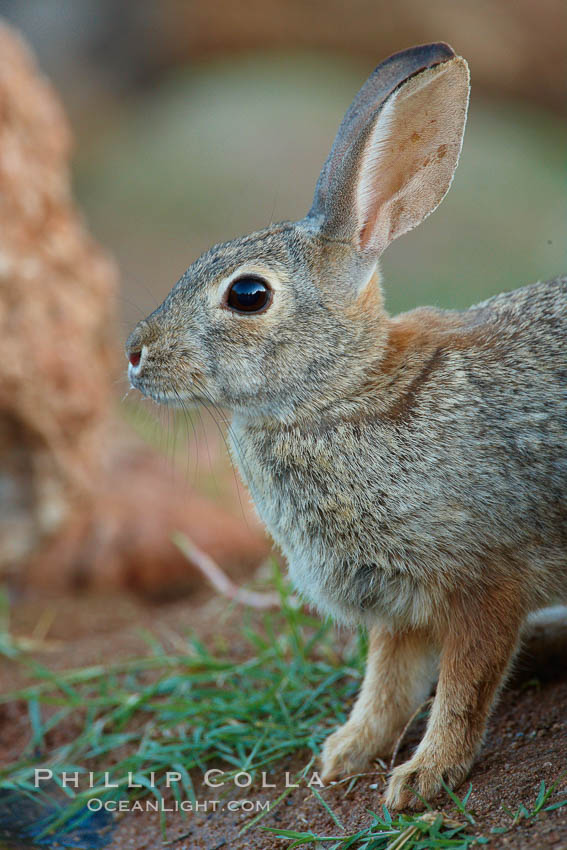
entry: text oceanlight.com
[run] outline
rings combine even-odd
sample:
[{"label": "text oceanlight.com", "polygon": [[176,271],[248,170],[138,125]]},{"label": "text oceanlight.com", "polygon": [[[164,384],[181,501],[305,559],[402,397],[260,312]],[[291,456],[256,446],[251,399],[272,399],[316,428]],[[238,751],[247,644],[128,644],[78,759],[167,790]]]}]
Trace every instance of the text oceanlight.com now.
[{"label": "text oceanlight.com", "polygon": [[103,809],[109,812],[190,812],[194,813],[213,812],[226,810],[231,811],[253,812],[270,811],[271,801],[251,800],[246,799],[225,801],[213,800],[192,801],[188,800],[166,802],[162,799],[128,800],[104,800],[94,796],[87,801],[87,808],[91,811],[95,812]]}]

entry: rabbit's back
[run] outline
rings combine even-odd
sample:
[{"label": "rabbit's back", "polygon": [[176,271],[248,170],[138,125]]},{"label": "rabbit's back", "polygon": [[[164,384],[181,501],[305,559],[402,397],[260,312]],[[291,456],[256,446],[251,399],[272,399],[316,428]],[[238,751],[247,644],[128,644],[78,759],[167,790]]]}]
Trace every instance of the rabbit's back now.
[{"label": "rabbit's back", "polygon": [[235,420],[241,467],[262,518],[288,558],[294,581],[318,606],[342,620],[360,619],[367,612],[413,623],[428,619],[437,601],[464,585],[511,581],[526,587],[526,607],[537,607],[567,592],[567,278],[499,295],[462,313],[420,309],[392,320],[392,352],[360,390],[358,411],[352,399],[337,403],[337,418],[321,417],[317,427],[283,426]]},{"label": "rabbit's back", "polygon": [[499,334],[511,339],[524,340],[529,343],[530,338],[552,349],[556,347],[562,354],[564,361],[566,356],[564,342],[567,329],[567,277],[562,276],[550,281],[536,283],[494,296],[472,307],[464,313],[473,315],[476,311],[486,311],[486,317],[490,312],[498,326]]},{"label": "rabbit's back", "polygon": [[[464,331],[455,336],[453,356],[458,360],[460,351],[470,396],[478,401],[479,424],[494,427],[494,434],[501,434],[514,444],[523,445],[527,451],[531,434],[540,452],[551,460],[562,457],[565,451],[564,443],[567,433],[567,278],[563,277],[547,282],[542,282],[491,298],[463,312]],[[451,343],[446,353],[451,358]]]}]

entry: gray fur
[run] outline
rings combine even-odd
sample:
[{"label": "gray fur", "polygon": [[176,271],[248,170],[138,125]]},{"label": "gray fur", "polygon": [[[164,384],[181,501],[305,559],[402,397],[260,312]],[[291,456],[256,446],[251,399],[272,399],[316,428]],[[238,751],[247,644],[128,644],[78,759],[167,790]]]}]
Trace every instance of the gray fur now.
[{"label": "gray fur", "polygon": [[[341,622],[370,625],[369,657],[363,686],[348,722],[327,740],[322,755],[324,778],[361,771],[372,754],[391,752],[397,738],[431,686],[431,659],[440,658],[439,681],[427,731],[412,759],[392,772],[385,803],[394,809],[412,805],[412,787],[422,799],[434,796],[444,779],[453,788],[465,777],[479,748],[488,713],[516,648],[527,612],[567,598],[567,277],[527,286],[460,312],[422,308],[392,319],[385,313],[376,267],[381,250],[432,212],[448,190],[460,152],[468,99],[468,68],[447,46],[433,45],[401,54],[380,66],[353,102],[320,177],[312,210],[303,221],[283,223],[209,250],[190,267],[161,306],[134,330],[127,344],[132,385],[161,402],[219,404],[232,410],[231,449],[263,520],[286,557],[294,583],[311,603]],[[234,274],[260,274],[273,291],[269,307],[259,314],[238,314],[228,308],[225,296]]]},{"label": "gray fur", "polygon": [[[456,587],[499,581],[503,573],[524,577],[527,607],[535,608],[566,593],[567,494],[567,281],[563,278],[500,295],[461,314],[423,309],[415,314],[426,324],[432,314],[439,326],[426,380],[412,396],[410,408],[391,417],[393,402],[407,390],[379,380],[380,359],[387,348],[382,329],[361,316],[356,324],[343,313],[349,299],[339,279],[356,260],[344,246],[331,245],[297,225],[285,224],[211,250],[192,265],[163,304],[134,335],[131,346],[140,338],[155,343],[144,376],[133,381],[143,392],[175,404],[177,392],[182,399],[210,401],[234,410],[232,449],[261,516],[289,561],[293,581],[323,611],[346,623],[381,617],[400,625],[428,621]],[[251,340],[248,326],[256,320],[209,309],[202,295],[212,283],[243,263],[259,260],[278,273],[283,268],[293,281],[290,300],[278,318],[277,333],[258,331]],[[363,391],[370,368],[379,374],[372,396]],[[206,385],[206,397],[190,379],[189,368],[197,369]],[[333,275],[326,273],[329,253],[333,252]],[[455,347],[455,332],[463,339]]]},{"label": "gray fur", "polygon": [[[423,309],[392,320],[384,312],[372,251],[358,251],[355,233],[351,239],[329,238],[330,221],[342,215],[352,224],[353,214],[345,208],[345,198],[352,198],[364,153],[360,147],[392,93],[413,86],[417,74],[455,66],[457,86],[445,133],[458,157],[468,91],[462,84],[467,65],[445,45],[432,45],[401,53],[379,66],[352,103],[317,185],[314,206],[304,221],[283,223],[210,249],[189,268],[162,305],[133,331],[127,349],[148,348],[141,369],[130,371],[133,385],[166,404],[193,401],[221,405],[233,411],[232,450],[260,514],[287,559],[294,582],[319,609],[344,622],[385,620],[395,625],[421,625],[440,615],[457,588],[481,589],[507,579],[523,583],[526,611],[566,593],[567,484],[567,288],[564,278],[501,295],[461,313]],[[262,315],[237,315],[217,303],[220,283],[240,267],[259,266],[276,289],[272,306]],[[395,338],[407,325],[410,343],[391,361]]]},{"label": "gray fur", "polygon": [[442,615],[446,600],[456,588],[494,583],[510,573],[524,585],[526,607],[536,608],[567,593],[567,361],[564,350],[567,331],[567,282],[565,278],[498,296],[455,318],[466,331],[471,322],[476,339],[472,346],[455,350],[445,330],[438,332],[427,381],[402,416],[391,417],[388,387],[375,397],[331,406],[314,423],[272,427],[241,414],[233,422],[248,472],[245,478],[263,519],[288,559],[293,580],[303,593],[323,611],[342,621],[385,619],[396,626],[423,625]]}]

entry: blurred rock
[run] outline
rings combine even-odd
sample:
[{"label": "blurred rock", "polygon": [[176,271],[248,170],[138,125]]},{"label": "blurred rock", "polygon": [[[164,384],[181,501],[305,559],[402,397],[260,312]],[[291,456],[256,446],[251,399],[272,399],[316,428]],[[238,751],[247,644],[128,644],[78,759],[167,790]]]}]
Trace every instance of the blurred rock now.
[{"label": "blurred rock", "polygon": [[129,448],[120,444],[121,439],[109,459],[108,472],[102,478],[91,511],[78,513],[63,533],[55,537],[28,566],[27,579],[35,586],[50,587],[66,585],[77,588],[109,589],[123,587],[160,600],[175,599],[203,581],[170,539],[174,532],[182,532],[234,575],[242,576],[266,557],[270,546],[253,518],[236,518],[212,502],[192,492],[182,480],[168,473],[164,460],[148,449],[138,445]]},{"label": "blurred rock", "polygon": [[171,543],[171,534],[181,529],[225,567],[240,563],[255,565],[267,552],[267,543],[257,526],[248,527],[191,494],[183,484],[175,483],[149,451],[130,439],[125,449],[112,413],[112,366],[116,354],[115,315],[116,269],[90,237],[72,201],[68,166],[70,139],[67,124],[51,87],[39,74],[25,46],[9,28],[0,27],[0,573],[52,585],[67,581],[77,584],[122,584],[160,595],[190,587],[198,578]]},{"label": "blurred rock", "polygon": [[0,540],[0,568],[16,567],[66,522],[73,511],[90,500],[104,442],[103,431],[110,398],[108,378],[112,356],[115,269],[87,233],[71,199],[68,166],[71,135],[54,93],[38,72],[28,51],[12,31],[0,26]]}]

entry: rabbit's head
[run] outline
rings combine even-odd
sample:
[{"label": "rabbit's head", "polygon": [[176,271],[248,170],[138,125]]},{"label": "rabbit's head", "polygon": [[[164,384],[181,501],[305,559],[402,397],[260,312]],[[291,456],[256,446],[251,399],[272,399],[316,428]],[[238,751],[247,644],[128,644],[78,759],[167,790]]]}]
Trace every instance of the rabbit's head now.
[{"label": "rabbit's head", "polygon": [[460,152],[467,108],[469,85],[467,64],[445,44],[432,44],[398,53],[378,66],[357,95],[346,114],[317,184],[312,208],[303,220],[275,225],[245,237],[213,247],[191,265],[160,307],[136,327],[127,343],[130,383],[157,400],[173,404],[189,401],[214,402],[238,411],[290,420],[301,410],[319,409],[345,395],[384,350],[386,327],[377,272],[378,257],[392,240],[419,224],[441,201],[450,185]]}]

